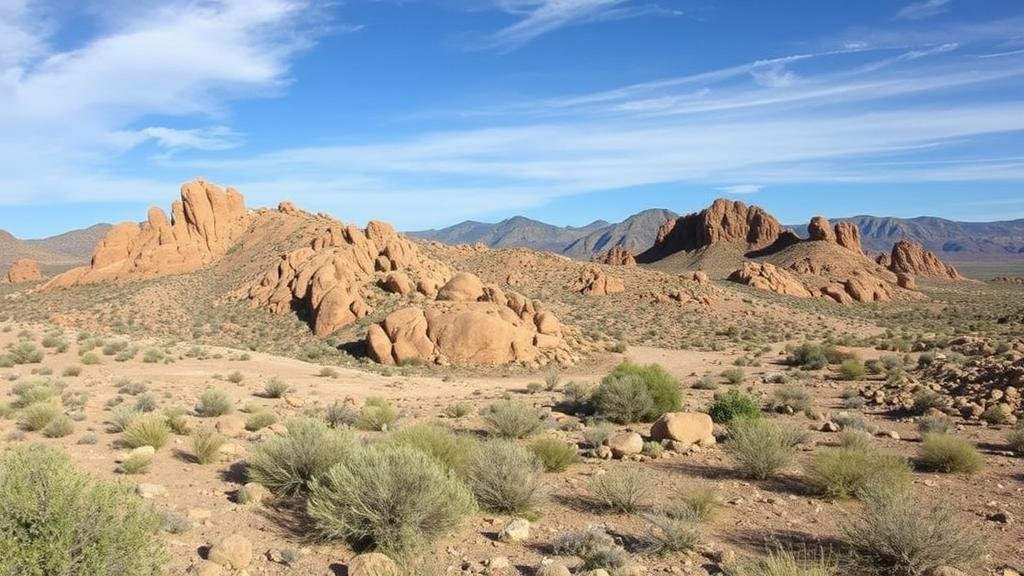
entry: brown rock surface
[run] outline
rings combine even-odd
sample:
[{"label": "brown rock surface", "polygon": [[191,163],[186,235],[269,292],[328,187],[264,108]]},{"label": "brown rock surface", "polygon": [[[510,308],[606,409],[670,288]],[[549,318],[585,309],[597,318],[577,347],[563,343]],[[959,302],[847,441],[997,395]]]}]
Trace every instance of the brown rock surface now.
[{"label": "brown rock surface", "polygon": [[654,247],[644,253],[642,260],[649,261],[675,252],[696,250],[720,242],[726,242],[740,244],[747,250],[756,250],[770,246],[778,239],[782,231],[780,223],[772,216],[758,206],[748,206],[742,202],[718,199],[709,207],[698,213],[689,214],[675,219],[666,221],[659,230]]},{"label": "brown rock surface", "polygon": [[675,412],[663,414],[651,427],[651,438],[656,441],[669,440],[686,444],[714,444],[713,422],[708,414],[693,412]]},{"label": "brown rock surface", "polygon": [[220,258],[247,229],[248,217],[243,196],[232,188],[223,189],[203,179],[197,179],[182,185],[180,199],[172,204],[172,215],[169,220],[163,210],[155,207],[149,210],[146,222],[140,224],[128,222],[114,226],[97,246],[89,266],[72,269],[52,279],[43,288],[62,288],[82,284],[109,281],[125,281],[192,272]]},{"label": "brown rock surface", "polygon": [[963,278],[955,268],[942,262],[935,253],[924,249],[921,245],[911,241],[901,240],[894,245],[890,255],[888,267],[894,272],[913,275],[919,277],[959,280]]},{"label": "brown rock surface", "polygon": [[41,280],[42,276],[37,263],[35,260],[22,258],[12,263],[7,272],[6,277],[7,282],[14,284]]},{"label": "brown rock surface", "polygon": [[584,268],[576,280],[570,285],[570,289],[589,296],[599,296],[623,292],[626,289],[622,280],[605,274],[602,270],[595,268]]},{"label": "brown rock surface", "polygon": [[838,244],[843,247],[858,253],[863,253],[860,230],[856,224],[849,222],[840,222],[835,225],[835,239]]},{"label": "brown rock surface", "polygon": [[742,268],[734,272],[729,276],[729,280],[751,286],[755,288],[797,297],[811,297],[812,293],[792,274],[771,264],[754,262],[745,262]]},{"label": "brown rock surface", "polygon": [[632,252],[616,245],[602,254],[595,258],[595,262],[608,265],[627,266],[636,266],[636,260]]},{"label": "brown rock surface", "polygon": [[808,227],[809,239],[812,241],[827,241],[832,242],[836,241],[836,237],[828,220],[821,216],[815,216],[810,221]]}]

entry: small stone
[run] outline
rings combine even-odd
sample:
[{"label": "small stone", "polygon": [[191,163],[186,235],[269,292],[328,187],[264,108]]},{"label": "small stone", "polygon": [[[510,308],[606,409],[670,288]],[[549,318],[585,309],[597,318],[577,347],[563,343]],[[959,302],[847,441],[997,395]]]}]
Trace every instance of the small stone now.
[{"label": "small stone", "polygon": [[611,435],[606,441],[607,446],[610,448],[614,457],[618,458],[641,453],[643,449],[643,437],[634,432],[624,432]]},{"label": "small stone", "polygon": [[249,482],[242,487],[248,499],[245,504],[261,504],[269,501],[273,499],[271,492],[264,486],[256,482]]},{"label": "small stone", "polygon": [[518,542],[528,539],[530,534],[530,522],[522,518],[515,518],[508,523],[500,532],[498,536],[499,540],[506,542]]},{"label": "small stone", "polygon": [[168,494],[167,491],[163,485],[147,483],[141,483],[136,486],[136,491],[139,496],[144,499],[149,499]]},{"label": "small stone", "polygon": [[571,573],[568,568],[561,564],[553,563],[539,567],[535,572],[535,576],[571,576]]},{"label": "small stone", "polygon": [[358,555],[350,560],[347,565],[348,576],[399,576],[399,571],[398,566],[392,559],[385,555],[380,553],[368,553]]},{"label": "small stone", "polygon": [[993,512],[986,514],[986,519],[993,522],[1004,524],[1008,524],[1012,522],[1012,517],[1009,512],[1002,510]]}]

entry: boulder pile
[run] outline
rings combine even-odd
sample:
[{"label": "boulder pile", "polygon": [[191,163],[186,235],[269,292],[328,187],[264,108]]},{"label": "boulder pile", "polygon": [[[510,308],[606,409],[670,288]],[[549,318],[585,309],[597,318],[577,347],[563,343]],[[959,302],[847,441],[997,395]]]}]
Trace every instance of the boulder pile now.
[{"label": "boulder pile", "polygon": [[759,207],[746,205],[742,202],[719,199],[713,202],[711,206],[699,212],[686,215],[666,221],[659,229],[654,246],[642,255],[641,261],[651,261],[679,251],[692,251],[720,242],[727,242],[741,244],[748,250],[759,250],[772,245],[778,240],[783,231],[780,223],[771,215]]},{"label": "boulder pile", "polygon": [[601,296],[624,292],[625,286],[621,279],[607,275],[605,272],[598,268],[592,267],[588,267],[581,270],[579,275],[572,283],[569,287],[572,290],[588,296]]},{"label": "boulder pile", "polygon": [[636,266],[636,259],[632,252],[619,246],[615,246],[595,258],[594,261],[601,264],[623,266]]},{"label": "boulder pile", "polygon": [[928,278],[959,280],[965,279],[954,267],[941,261],[934,252],[926,250],[918,243],[905,240],[896,242],[890,254],[880,256],[877,262],[896,273]]},{"label": "boulder pile", "polygon": [[748,261],[744,263],[742,268],[732,273],[728,278],[732,281],[750,286],[759,289],[792,296],[807,298],[813,295],[794,275],[771,264]]}]

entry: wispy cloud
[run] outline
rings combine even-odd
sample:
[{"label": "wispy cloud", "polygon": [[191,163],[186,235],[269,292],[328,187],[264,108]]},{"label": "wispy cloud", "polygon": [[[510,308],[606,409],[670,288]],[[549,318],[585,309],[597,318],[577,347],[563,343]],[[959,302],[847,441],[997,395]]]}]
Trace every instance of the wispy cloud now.
[{"label": "wispy cloud", "polygon": [[746,184],[740,184],[736,185],[730,185],[717,188],[717,190],[726,194],[735,195],[740,195],[751,194],[759,192],[764,188],[762,185]]},{"label": "wispy cloud", "polygon": [[907,20],[920,20],[936,16],[945,12],[949,9],[952,0],[923,0],[906,5],[896,15],[896,19]]}]

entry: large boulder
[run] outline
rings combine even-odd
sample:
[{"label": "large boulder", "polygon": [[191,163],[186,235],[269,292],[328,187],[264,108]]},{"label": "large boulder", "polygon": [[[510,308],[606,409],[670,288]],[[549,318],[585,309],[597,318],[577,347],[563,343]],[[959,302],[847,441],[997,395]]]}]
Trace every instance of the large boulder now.
[{"label": "large boulder", "polygon": [[580,274],[570,287],[573,290],[589,296],[600,296],[624,292],[625,286],[621,279],[611,276],[599,269],[595,268],[588,268],[581,270]]},{"label": "large boulder", "polygon": [[12,263],[7,272],[6,277],[7,282],[14,284],[37,281],[43,279],[36,261],[31,259],[19,259]]},{"label": "large boulder", "polygon": [[474,302],[480,300],[484,295],[484,286],[482,281],[476,276],[467,272],[459,272],[452,277],[446,284],[439,289],[436,298],[438,300],[468,302]]},{"label": "large boulder", "polygon": [[823,241],[834,242],[836,238],[828,220],[821,216],[815,216],[810,221],[808,227],[809,239],[812,241]]},{"label": "large boulder", "polygon": [[735,271],[729,276],[729,280],[748,285],[755,288],[781,294],[804,298],[814,295],[792,274],[771,264],[748,261],[744,263],[742,268]]},{"label": "large boulder", "polygon": [[835,238],[837,243],[841,246],[859,254],[863,252],[861,241],[861,236],[859,228],[855,223],[845,222],[840,222],[835,225]]},{"label": "large boulder", "polygon": [[[957,280],[964,279],[955,268],[942,262],[935,253],[924,249],[921,245],[915,242],[905,240],[901,240],[895,243],[887,261],[889,269],[898,274],[907,274],[919,277]],[[884,263],[880,258],[879,263]]]},{"label": "large boulder", "polygon": [[708,445],[714,443],[713,422],[708,414],[692,412],[673,412],[664,414],[652,426],[650,436],[655,441],[671,440],[679,443]]},{"label": "large boulder", "polygon": [[638,260],[648,262],[678,251],[693,251],[720,242],[726,242],[740,245],[747,250],[756,250],[770,246],[778,240],[782,231],[782,226],[774,217],[759,207],[746,205],[742,202],[718,199],[709,207],[699,212],[668,220],[660,227],[654,246],[640,256]]},{"label": "large boulder", "polygon": [[614,246],[602,254],[594,258],[594,261],[602,264],[622,266],[636,266],[636,259],[632,252],[619,246]]}]

